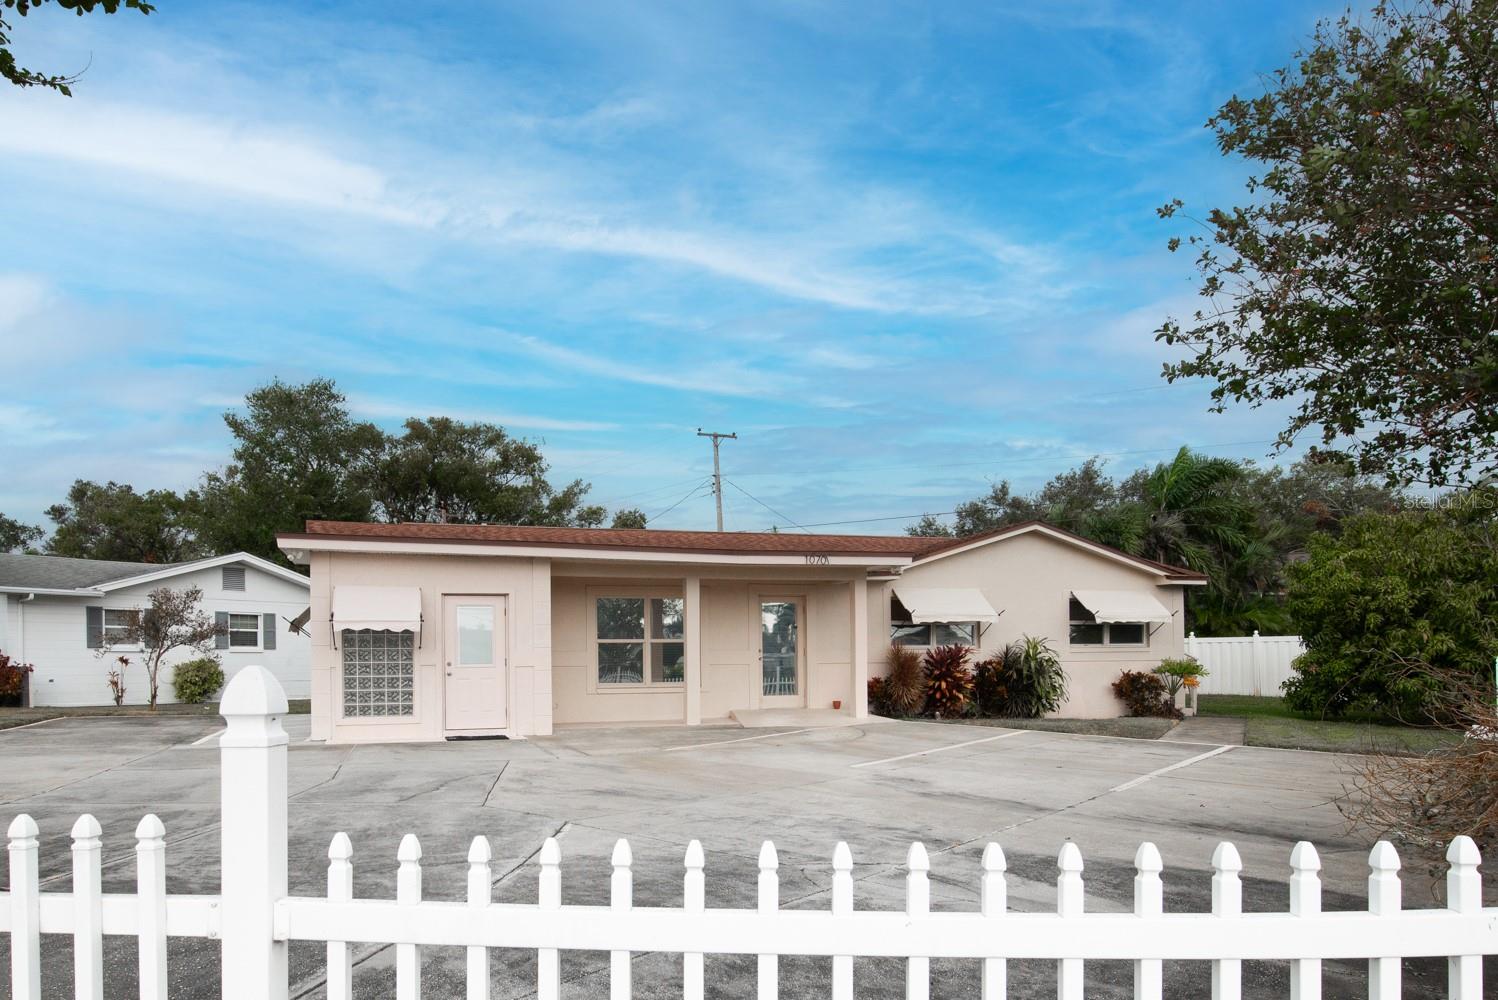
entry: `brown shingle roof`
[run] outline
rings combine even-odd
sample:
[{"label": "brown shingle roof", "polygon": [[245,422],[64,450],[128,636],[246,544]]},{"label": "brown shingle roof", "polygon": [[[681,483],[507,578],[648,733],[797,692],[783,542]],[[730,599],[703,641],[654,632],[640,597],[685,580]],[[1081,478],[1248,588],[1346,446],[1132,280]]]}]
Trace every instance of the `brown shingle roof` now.
[{"label": "brown shingle roof", "polygon": [[796,533],[731,532],[453,524],[308,521],[304,535],[281,535],[289,540],[301,537],[408,540],[662,550],[741,554],[867,554],[914,557],[949,539],[918,538],[907,536],[836,535]]},{"label": "brown shingle roof", "polygon": [[1006,536],[1037,526],[1088,545],[1106,549],[1131,561],[1168,574],[1171,579],[1203,580],[1202,574],[1135,556],[1040,522],[1025,522],[984,534],[958,538],[936,537],[747,532],[730,532],[457,524],[308,521],[303,534],[281,534],[282,539],[312,538],[376,539],[469,543],[490,543],[606,549],[637,549],[722,554],[792,554],[880,555],[918,559],[949,549]]}]

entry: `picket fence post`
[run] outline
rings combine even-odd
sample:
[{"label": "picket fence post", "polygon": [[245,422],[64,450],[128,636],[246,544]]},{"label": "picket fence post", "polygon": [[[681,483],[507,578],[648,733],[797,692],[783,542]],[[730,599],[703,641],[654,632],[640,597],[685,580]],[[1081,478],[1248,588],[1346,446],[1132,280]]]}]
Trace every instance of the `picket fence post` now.
[{"label": "picket fence post", "polygon": [[[981,859],[980,908],[982,916],[991,919],[1003,919],[1007,909],[1007,889],[1005,875],[1007,864],[1005,856],[999,844],[991,842],[986,845]],[[982,961],[980,992],[981,1000],[1007,1000],[1007,964],[1004,958],[989,958]]]},{"label": "picket fence post", "polygon": [[[1057,913],[1063,917],[1079,917],[1084,911],[1083,859],[1078,846],[1069,840],[1063,846],[1058,856],[1057,901]],[[1066,958],[1057,960],[1057,1000],[1084,1000],[1084,964],[1082,959]]]},{"label": "picket fence post", "polygon": [[[1482,860],[1476,844],[1470,837],[1463,835],[1453,839],[1446,855],[1449,866],[1447,878],[1447,908],[1455,913],[1473,914],[1482,910],[1482,890],[1478,867]],[[1481,956],[1465,955],[1448,957],[1448,995],[1451,1000],[1478,1000],[1482,995],[1483,960]]]},{"label": "picket fence post", "polygon": [[[758,913],[772,918],[779,908],[778,855],[773,843],[767,840],[762,844],[758,861],[759,871],[757,887],[758,891]],[[762,954],[758,956],[758,973],[757,1000],[778,1000],[778,956]]]},{"label": "picket fence post", "polygon": [[10,935],[11,995],[14,1000],[40,1000],[40,935],[39,828],[30,815],[22,813],[14,818],[7,831],[10,881]]},{"label": "picket fence post", "polygon": [[261,665],[248,665],[236,673],[226,688],[219,708],[227,727],[219,741],[221,761],[221,1000],[287,1000],[289,991],[286,943],[274,940],[273,920],[276,903],[288,895],[287,736],[280,722],[288,707],[284,691],[274,676]]},{"label": "picket fence post", "polygon": [[165,827],[156,815],[148,814],[139,821],[136,831],[137,881],[137,908],[140,924],[138,932],[138,979],[140,1000],[168,1000],[166,869]]},{"label": "picket fence post", "polygon": [[[1133,884],[1134,894],[1134,913],[1141,917],[1159,917],[1163,912],[1162,858],[1156,846],[1150,842],[1145,842],[1137,849],[1134,861],[1136,872]],[[1163,988],[1163,962],[1158,959],[1141,958],[1134,961],[1133,979],[1135,1000],[1161,1000]]]},{"label": "picket fence post", "polygon": [[[1321,866],[1315,846],[1307,841],[1300,841],[1292,851],[1291,858],[1292,873],[1289,888],[1289,913],[1301,917],[1315,917],[1322,912],[1322,898],[1319,871]],[[1320,1000],[1322,965],[1320,959],[1297,959],[1290,962],[1290,1000]]]}]

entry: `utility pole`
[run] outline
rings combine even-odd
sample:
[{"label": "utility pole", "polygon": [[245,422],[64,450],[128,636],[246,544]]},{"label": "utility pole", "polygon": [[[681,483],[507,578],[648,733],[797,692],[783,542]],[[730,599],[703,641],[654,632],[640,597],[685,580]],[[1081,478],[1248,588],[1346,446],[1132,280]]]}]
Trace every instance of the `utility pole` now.
[{"label": "utility pole", "polygon": [[717,532],[723,532],[723,502],[722,483],[719,460],[719,446],[722,439],[737,439],[736,433],[704,432],[698,427],[697,436],[712,438],[714,471],[713,476],[716,505]]}]

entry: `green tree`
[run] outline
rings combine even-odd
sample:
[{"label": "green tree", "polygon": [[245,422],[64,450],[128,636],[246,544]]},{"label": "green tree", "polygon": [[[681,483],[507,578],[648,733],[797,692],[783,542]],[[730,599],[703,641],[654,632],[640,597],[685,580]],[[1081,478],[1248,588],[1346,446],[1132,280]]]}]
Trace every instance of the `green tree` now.
[{"label": "green tree", "polygon": [[200,540],[212,552],[243,551],[285,563],[275,543],[275,533],[302,530],[307,519],[370,520],[373,512],[372,474],[385,445],[385,434],[373,424],[351,420],[344,398],[330,379],[316,379],[297,386],[276,380],[247,394],[244,413],[226,412],[223,419],[236,441],[232,463],[221,471],[208,473],[188,498]]},{"label": "green tree", "polygon": [[1493,664],[1498,645],[1498,491],[1489,489],[1450,496],[1435,510],[1361,514],[1344,523],[1341,536],[1319,535],[1311,539],[1308,559],[1288,569],[1287,607],[1307,646],[1285,688],[1288,703],[1301,711],[1332,715],[1358,710],[1418,719],[1442,701],[1441,676],[1490,689]]},{"label": "green tree", "polygon": [[611,527],[617,529],[643,529],[647,527],[647,517],[640,508],[630,508],[616,511],[612,520]]},{"label": "green tree", "polygon": [[[1498,471],[1498,256],[1498,120],[1492,98],[1498,91],[1498,0],[1417,0],[1409,5],[1378,2],[1366,16],[1321,23],[1295,64],[1271,74],[1267,92],[1252,99],[1232,97],[1209,122],[1224,155],[1240,155],[1260,169],[1248,181],[1249,205],[1210,211],[1200,233],[1189,238],[1207,305],[1186,322],[1168,320],[1157,337],[1189,355],[1164,369],[1166,379],[1198,377],[1213,381],[1214,408],[1285,400],[1294,408],[1278,444],[1286,448],[1303,432],[1316,432],[1323,448],[1395,483],[1472,484]],[[1183,206],[1175,200],[1160,211],[1169,218]]]},{"label": "green tree", "polygon": [[149,704],[154,710],[158,700],[161,667],[170,654],[179,649],[191,651],[205,657],[214,657],[214,639],[225,632],[225,627],[217,624],[213,616],[200,609],[202,590],[196,587],[175,590],[163,587],[150,592],[147,608],[132,615],[122,640],[125,644],[141,646],[145,650],[144,657],[149,686]]},{"label": "green tree", "polygon": [[45,532],[40,528],[0,514],[0,552],[6,553],[31,550],[44,536]]},{"label": "green tree", "polygon": [[548,465],[536,445],[508,434],[502,427],[485,423],[467,423],[444,417],[407,419],[403,435],[390,439],[373,472],[374,496],[386,520],[398,521],[598,526],[605,516],[604,508],[582,503],[590,487],[578,479],[557,490],[546,478]]},{"label": "green tree", "polygon": [[45,548],[49,554],[69,557],[155,563],[170,563],[195,558],[203,553],[184,513],[184,502],[174,491],[154,490],[138,493],[130,485],[76,480],[69,490],[66,502],[50,506],[45,513],[57,525]]},{"label": "green tree", "polygon": [[[17,86],[24,87],[38,86],[55,90],[65,96],[71,96],[71,85],[77,82],[80,75],[54,75],[32,71],[19,66],[10,49],[10,33],[14,28],[5,19],[5,12],[12,11],[22,17],[47,4],[50,0],[0,0],[0,77]],[[143,0],[55,0],[58,6],[79,16],[99,10],[107,14],[117,13],[121,8],[136,10],[146,16],[156,8]]]}]

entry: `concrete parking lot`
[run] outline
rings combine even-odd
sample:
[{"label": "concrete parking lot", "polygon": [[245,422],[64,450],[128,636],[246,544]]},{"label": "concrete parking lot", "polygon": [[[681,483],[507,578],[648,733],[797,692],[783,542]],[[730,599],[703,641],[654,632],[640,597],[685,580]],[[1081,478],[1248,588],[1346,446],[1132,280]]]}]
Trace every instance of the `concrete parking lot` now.
[{"label": "concrete parking lot", "polygon": [[[291,891],[318,895],[324,890],[327,842],[340,829],[354,840],[357,895],[393,896],[396,845],[407,831],[421,837],[426,895],[461,899],[468,843],[476,833],[490,837],[498,901],[532,901],[536,891],[535,853],[547,835],[562,841],[565,902],[605,902],[611,846],[622,836],[634,847],[636,903],[660,905],[680,900],[682,852],[693,837],[707,850],[708,906],[753,906],[755,862],[762,840],[774,840],[780,856],[784,907],[826,908],[833,845],[845,839],[854,851],[859,907],[903,907],[903,857],[911,840],[922,840],[931,853],[934,908],[976,908],[979,855],[992,839],[1008,854],[1010,906],[1026,911],[1054,908],[1055,858],[1064,840],[1075,840],[1085,857],[1089,910],[1126,910],[1131,904],[1132,857],[1140,840],[1154,840],[1165,858],[1166,909],[1209,909],[1209,857],[1219,840],[1233,840],[1243,857],[1246,909],[1284,910],[1290,848],[1301,838],[1315,841],[1323,858],[1327,909],[1362,908],[1369,841],[1347,832],[1332,802],[1345,778],[1337,758],[1325,754],[1082,736],[919,722],[878,722],[837,729],[752,731],[734,728],[577,730],[530,741],[334,747],[306,742],[307,717],[290,717]],[[214,719],[64,719],[0,734],[0,819],[28,811],[41,826],[45,888],[67,891],[69,827],[80,812],[91,811],[104,826],[106,892],[133,887],[133,829],[142,813],[157,812],[168,830],[169,892],[217,892],[219,867],[217,754]],[[172,941],[173,995],[209,998],[217,993],[217,953],[211,942]],[[634,960],[637,996],[680,996],[680,958],[646,954]],[[563,957],[566,996],[606,996],[607,955],[569,954]],[[494,996],[523,998],[534,991],[534,955],[494,951]],[[708,991],[713,996],[753,996],[753,958],[708,957]],[[424,979],[428,996],[462,995],[463,960],[460,949],[426,949]],[[371,945],[358,951],[357,995],[393,996],[393,953]],[[782,963],[782,996],[823,995],[828,990],[828,962],[787,957]],[[860,959],[855,975],[858,996],[903,996],[903,963]],[[934,962],[933,996],[976,996],[977,962]],[[320,996],[323,949],[311,944],[293,948],[293,996]],[[134,990],[134,943],[111,938],[105,992],[122,996]],[[1047,963],[1011,963],[1011,997],[1053,995],[1054,969]],[[71,995],[68,940],[47,938],[44,986],[48,996]],[[1088,997],[1131,996],[1128,965],[1089,964]],[[1167,996],[1205,996],[1209,972],[1203,962],[1166,966]],[[1444,962],[1406,965],[1406,996],[1444,996]],[[1326,997],[1366,995],[1365,965],[1328,963]],[[1287,996],[1283,966],[1248,964],[1246,996]],[[1413,871],[1406,880],[1406,906],[1428,904],[1430,881]]]}]

